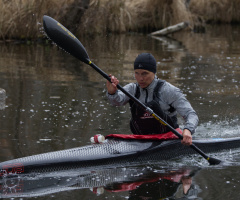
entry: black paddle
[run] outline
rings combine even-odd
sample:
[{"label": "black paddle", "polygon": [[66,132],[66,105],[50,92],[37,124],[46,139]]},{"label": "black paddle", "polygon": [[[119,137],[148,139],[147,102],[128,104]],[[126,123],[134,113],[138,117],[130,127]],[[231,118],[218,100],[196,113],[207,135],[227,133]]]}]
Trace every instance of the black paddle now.
[{"label": "black paddle", "polygon": [[[103,71],[93,63],[91,61],[88,55],[86,50],[79,40],[67,29],[57,21],[50,17],[45,15],[43,18],[43,21],[44,29],[48,37],[61,48],[83,62],[89,65],[99,73],[106,79],[110,82],[111,82],[111,78]],[[120,90],[132,100],[137,103],[157,120],[161,123],[166,126],[177,136],[181,139],[183,139],[183,136],[179,133],[172,127],[166,122],[162,119],[156,114],[148,107],[141,102],[136,98],[129,93],[119,84],[118,83],[117,88]],[[216,165],[218,164],[222,161],[208,156],[201,150],[196,146],[193,144],[189,146],[193,149],[203,157],[211,164],[209,165]]]}]

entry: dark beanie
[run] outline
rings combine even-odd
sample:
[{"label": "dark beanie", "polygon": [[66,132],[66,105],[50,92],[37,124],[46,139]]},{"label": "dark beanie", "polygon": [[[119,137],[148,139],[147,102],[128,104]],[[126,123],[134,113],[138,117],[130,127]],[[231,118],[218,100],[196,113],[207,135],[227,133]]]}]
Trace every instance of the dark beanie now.
[{"label": "dark beanie", "polygon": [[147,70],[151,72],[156,73],[156,61],[152,54],[148,53],[141,53],[143,54],[139,54],[135,60],[134,65],[134,70],[137,69],[142,69]]}]

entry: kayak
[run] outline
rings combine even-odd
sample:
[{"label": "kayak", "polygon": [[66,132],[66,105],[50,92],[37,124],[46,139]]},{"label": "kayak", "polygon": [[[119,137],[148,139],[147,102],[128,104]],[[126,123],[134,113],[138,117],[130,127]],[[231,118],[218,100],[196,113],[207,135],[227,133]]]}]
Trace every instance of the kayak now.
[{"label": "kayak", "polygon": [[[145,163],[151,161],[158,161],[167,160],[178,157],[194,154],[196,153],[191,147],[182,145],[180,140],[175,138],[167,139],[156,139],[158,138],[150,139],[136,139],[131,136],[124,138],[116,137],[113,135],[109,135],[103,143],[84,146],[75,148],[40,154],[16,159],[0,163],[0,177],[11,175],[18,174],[53,172],[56,172],[66,170],[66,173],[69,169],[80,168],[87,168],[99,166],[99,167],[108,166],[123,166],[130,163]],[[240,137],[236,137],[234,138],[213,138],[209,139],[193,140],[194,144],[203,151],[207,153],[216,152],[228,149],[240,148]]]}]

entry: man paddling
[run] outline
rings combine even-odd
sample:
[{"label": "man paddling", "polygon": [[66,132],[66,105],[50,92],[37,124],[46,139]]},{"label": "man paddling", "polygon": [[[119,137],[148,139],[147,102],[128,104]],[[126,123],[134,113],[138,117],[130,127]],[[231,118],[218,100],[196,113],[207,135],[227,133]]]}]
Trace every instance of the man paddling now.
[{"label": "man paddling", "polygon": [[[185,121],[184,126],[182,143],[186,145],[192,145],[192,134],[194,133],[198,123],[198,117],[191,105],[180,90],[180,89],[163,80],[156,78],[156,61],[152,54],[148,53],[143,53],[138,55],[134,63],[134,72],[137,83],[130,83],[123,87],[124,89],[133,95],[150,108],[170,125],[174,128],[178,128],[177,113],[182,116]],[[111,83],[107,80],[107,96],[113,106],[121,106],[129,103],[131,108],[132,117],[130,123],[131,130],[133,134],[147,135],[148,134],[159,134],[169,132],[168,127],[160,123],[130,99],[122,92],[117,89],[118,80],[115,76],[109,75],[111,78]]]}]

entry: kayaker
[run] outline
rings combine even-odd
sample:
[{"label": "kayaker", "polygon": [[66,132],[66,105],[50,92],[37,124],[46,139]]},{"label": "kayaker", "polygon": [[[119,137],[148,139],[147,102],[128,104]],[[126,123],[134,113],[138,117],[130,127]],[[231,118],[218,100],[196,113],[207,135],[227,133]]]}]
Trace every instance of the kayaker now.
[{"label": "kayaker", "polygon": [[[136,82],[127,84],[124,88],[127,91],[149,107],[164,120],[169,124],[176,129],[179,127],[177,120],[177,113],[182,116],[185,121],[183,131],[183,138],[182,143],[186,145],[192,145],[192,134],[194,133],[198,123],[198,117],[195,111],[180,89],[165,81],[157,78],[156,73],[156,61],[152,54],[148,53],[143,53],[138,55],[134,63],[134,70]],[[129,103],[131,108],[132,117],[130,121],[130,125],[132,133],[141,135],[154,134],[159,134],[169,132],[168,128],[160,123],[135,103],[127,96],[124,93],[117,89],[117,85],[119,81],[116,77],[110,74],[111,82],[107,81],[107,96],[113,106],[121,106]]]}]

